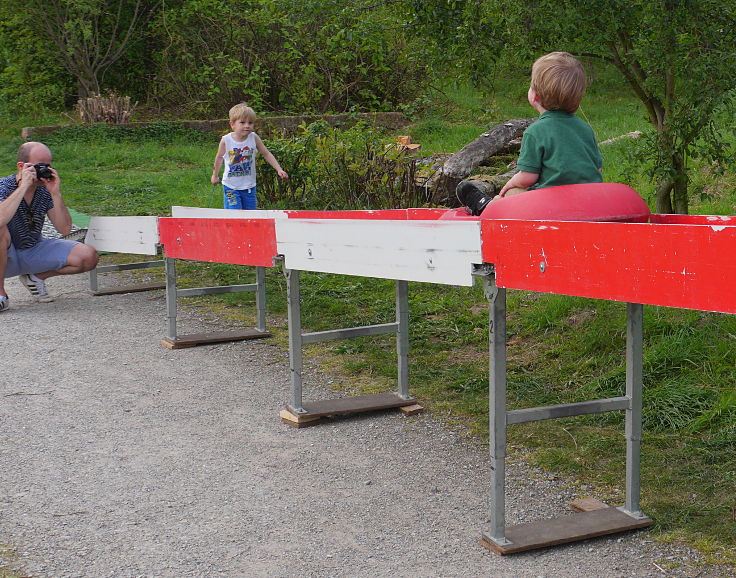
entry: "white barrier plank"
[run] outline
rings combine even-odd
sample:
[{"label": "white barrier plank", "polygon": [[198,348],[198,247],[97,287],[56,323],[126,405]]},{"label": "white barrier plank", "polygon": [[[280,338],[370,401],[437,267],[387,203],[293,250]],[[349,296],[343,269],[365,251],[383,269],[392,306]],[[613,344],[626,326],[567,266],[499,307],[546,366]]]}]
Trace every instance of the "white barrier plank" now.
[{"label": "white barrier plank", "polygon": [[323,272],[412,281],[471,286],[473,282],[472,263],[482,263],[479,222],[424,221],[334,220],[280,219],[275,221],[278,254],[284,255],[286,268],[307,271]]},{"label": "white barrier plank", "polygon": [[179,206],[172,206],[171,211],[171,216],[175,218],[216,218],[239,219],[274,219],[287,218],[287,214],[281,210],[243,210],[221,209],[193,207]]},{"label": "white barrier plank", "polygon": [[93,216],[90,220],[87,234],[85,238],[85,243],[101,251],[148,255],[156,255],[159,240],[158,231],[158,216],[123,216],[105,217]]}]

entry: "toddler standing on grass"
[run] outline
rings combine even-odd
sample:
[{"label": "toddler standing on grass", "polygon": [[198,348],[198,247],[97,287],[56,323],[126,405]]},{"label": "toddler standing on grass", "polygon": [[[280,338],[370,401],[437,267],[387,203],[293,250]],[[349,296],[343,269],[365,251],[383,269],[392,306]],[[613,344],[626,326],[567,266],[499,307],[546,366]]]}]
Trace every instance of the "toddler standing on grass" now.
[{"label": "toddler standing on grass", "polygon": [[221,138],[215,159],[211,182],[213,186],[219,183],[219,172],[223,162],[225,167],[222,181],[224,192],[224,209],[257,209],[256,188],[256,169],[255,165],[256,155],[258,151],[276,171],[280,178],[287,179],[288,175],[282,168],[274,156],[268,149],[254,130],[256,115],[252,108],[241,102],[229,110],[229,120],[232,131]]},{"label": "toddler standing on grass", "polygon": [[586,87],[585,73],[580,62],[567,52],[553,52],[537,59],[533,65],[528,100],[531,106],[540,113],[540,117],[524,132],[517,166],[519,170],[500,191],[498,197],[534,189],[570,184],[602,182],[602,158],[592,128],[575,114],[578,109]]}]

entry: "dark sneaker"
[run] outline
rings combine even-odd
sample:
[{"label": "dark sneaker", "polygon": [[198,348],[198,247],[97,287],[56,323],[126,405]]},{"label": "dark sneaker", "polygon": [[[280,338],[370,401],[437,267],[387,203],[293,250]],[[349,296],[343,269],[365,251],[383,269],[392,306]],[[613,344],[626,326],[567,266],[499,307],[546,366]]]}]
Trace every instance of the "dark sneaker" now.
[{"label": "dark sneaker", "polygon": [[45,281],[32,274],[23,274],[18,276],[22,284],[28,289],[32,296],[36,298],[37,301],[42,302],[50,302],[54,300],[54,298],[48,294],[45,285]]},{"label": "dark sneaker", "polygon": [[0,312],[7,310],[9,307],[9,298],[6,296],[0,296]]}]

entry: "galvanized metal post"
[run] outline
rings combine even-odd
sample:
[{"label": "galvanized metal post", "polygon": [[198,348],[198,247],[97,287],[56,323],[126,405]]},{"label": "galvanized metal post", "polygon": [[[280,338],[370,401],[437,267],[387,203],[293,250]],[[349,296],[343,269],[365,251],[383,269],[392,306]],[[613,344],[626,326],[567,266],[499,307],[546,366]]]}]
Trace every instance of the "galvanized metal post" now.
[{"label": "galvanized metal post", "polygon": [[408,368],[409,334],[408,287],[408,282],[404,280],[398,280],[396,283],[396,322],[397,326],[396,335],[398,375],[398,395],[403,399],[409,399]]},{"label": "galvanized metal post", "polygon": [[631,402],[626,412],[625,433],[627,442],[626,469],[626,500],[623,511],[634,517],[645,517],[640,508],[640,462],[642,431],[642,400],[643,378],[643,304],[627,303],[627,310],[626,377],[626,395]]},{"label": "galvanized metal post", "polygon": [[302,337],[301,316],[299,270],[284,269],[284,272],[287,282],[288,325],[289,341],[289,354],[292,389],[293,395],[290,409],[297,413],[305,413],[302,403]]},{"label": "galvanized metal post", "polygon": [[510,545],[505,536],[505,468],[506,446],[506,290],[495,285],[495,278],[491,275],[485,275],[483,279],[485,293],[489,301],[489,422],[491,469],[491,494],[490,531],[486,536],[498,545]]},{"label": "galvanized metal post", "polygon": [[90,291],[95,294],[99,289],[98,280],[98,274],[96,269],[89,270],[89,277]]},{"label": "galvanized metal post", "polygon": [[177,334],[177,296],[176,273],[176,260],[172,258],[165,258],[166,295],[168,330],[168,338],[172,340],[176,340]]},{"label": "galvanized metal post", "polygon": [[261,332],[266,332],[266,298],[265,275],[265,267],[259,266],[255,266],[256,280],[256,322],[257,324],[256,329]]}]

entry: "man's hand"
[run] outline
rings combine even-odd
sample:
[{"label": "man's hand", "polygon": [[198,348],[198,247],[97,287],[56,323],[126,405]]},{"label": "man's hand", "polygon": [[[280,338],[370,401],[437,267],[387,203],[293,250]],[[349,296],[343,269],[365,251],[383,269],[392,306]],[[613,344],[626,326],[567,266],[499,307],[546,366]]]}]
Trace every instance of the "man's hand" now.
[{"label": "man's hand", "polygon": [[20,174],[20,179],[18,183],[18,188],[22,190],[24,194],[30,190],[37,188],[39,180],[36,175],[36,171],[34,165],[26,162]]},{"label": "man's hand", "polygon": [[39,179],[45,188],[49,191],[53,198],[57,198],[61,195],[60,188],[60,178],[57,172],[53,167],[49,167],[54,177],[50,179]]}]

